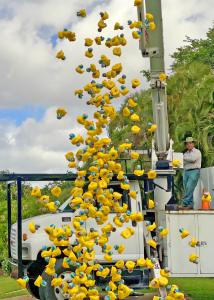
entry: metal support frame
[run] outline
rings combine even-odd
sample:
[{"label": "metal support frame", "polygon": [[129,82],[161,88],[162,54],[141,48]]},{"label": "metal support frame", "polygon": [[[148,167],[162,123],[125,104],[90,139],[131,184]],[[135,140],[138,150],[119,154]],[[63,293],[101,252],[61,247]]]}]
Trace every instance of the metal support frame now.
[{"label": "metal support frame", "polygon": [[12,223],[11,216],[11,183],[8,183],[7,186],[7,204],[8,210],[7,210],[8,226],[8,244],[9,242],[8,246],[8,257],[11,258],[11,249],[10,244],[9,240],[10,242],[11,236],[11,227]]},{"label": "metal support frame", "polygon": [[18,262],[18,273],[19,277],[21,277],[23,276],[23,272],[22,255],[22,181],[21,177],[18,177],[17,180],[17,200],[18,204],[17,211],[17,226],[18,230],[17,235],[17,244]]}]

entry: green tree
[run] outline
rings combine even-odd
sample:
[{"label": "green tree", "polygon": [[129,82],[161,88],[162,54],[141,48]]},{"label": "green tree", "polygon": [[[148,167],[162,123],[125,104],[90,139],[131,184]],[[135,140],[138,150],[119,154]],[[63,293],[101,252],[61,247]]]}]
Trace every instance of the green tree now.
[{"label": "green tree", "polygon": [[213,27],[209,29],[205,39],[193,39],[189,37],[186,38],[185,42],[187,42],[187,45],[178,48],[177,51],[172,54],[172,58],[174,59],[173,66],[172,64],[173,68],[174,69],[182,65],[186,65],[191,63],[194,62],[201,62],[201,63],[209,65],[213,70],[214,66],[214,25]]}]

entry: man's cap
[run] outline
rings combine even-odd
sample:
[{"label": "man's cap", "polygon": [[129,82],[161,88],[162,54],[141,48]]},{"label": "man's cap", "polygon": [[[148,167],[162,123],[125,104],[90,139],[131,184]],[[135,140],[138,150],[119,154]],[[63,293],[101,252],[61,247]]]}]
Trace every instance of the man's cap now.
[{"label": "man's cap", "polygon": [[192,137],[187,137],[185,141],[185,143],[188,143],[195,142],[194,138]]}]

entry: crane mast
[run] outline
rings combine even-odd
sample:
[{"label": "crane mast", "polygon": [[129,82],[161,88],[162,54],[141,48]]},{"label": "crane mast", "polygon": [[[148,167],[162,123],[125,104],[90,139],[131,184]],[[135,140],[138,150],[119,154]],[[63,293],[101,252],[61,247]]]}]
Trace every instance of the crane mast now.
[{"label": "crane mast", "polygon": [[152,31],[150,30],[146,30],[143,25],[142,32],[142,37],[140,41],[140,49],[142,53],[143,57],[148,57],[150,60],[151,88],[152,97],[153,115],[153,122],[157,125],[157,129],[155,133],[154,147],[157,158],[160,160],[166,159],[168,150],[170,146],[169,137],[169,127],[168,122],[167,103],[166,88],[166,84],[160,80],[160,74],[165,73],[164,52],[163,30],[162,13],[162,9],[161,0],[147,0],[142,2],[144,3],[138,8],[138,19],[145,24],[146,18],[146,13],[151,13],[154,17],[156,29]]}]

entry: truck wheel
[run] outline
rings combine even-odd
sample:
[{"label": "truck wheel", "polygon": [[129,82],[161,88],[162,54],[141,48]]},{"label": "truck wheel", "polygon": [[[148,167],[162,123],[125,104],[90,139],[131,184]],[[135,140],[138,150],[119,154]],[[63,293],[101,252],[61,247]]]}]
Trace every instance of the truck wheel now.
[{"label": "truck wheel", "polygon": [[40,260],[42,259],[35,261],[30,264],[27,269],[27,274],[30,279],[27,285],[27,289],[31,295],[37,299],[42,299],[39,293],[39,288],[34,285],[34,283],[37,277],[42,273],[44,269],[46,264],[45,264],[44,260]]},{"label": "truck wheel", "polygon": [[[63,293],[63,290],[59,287],[52,287],[51,284],[53,277],[44,272],[43,271],[42,276],[43,280],[45,280],[47,284],[46,287],[40,287],[39,291],[41,300],[69,300],[71,295]],[[66,280],[69,284],[71,281],[71,277],[70,275],[72,271],[68,269],[63,268],[62,265],[63,259],[58,259],[55,266],[55,270],[57,275],[62,277],[65,282]]]}]

